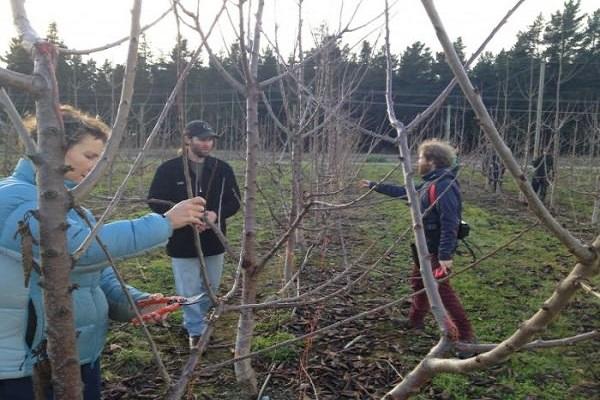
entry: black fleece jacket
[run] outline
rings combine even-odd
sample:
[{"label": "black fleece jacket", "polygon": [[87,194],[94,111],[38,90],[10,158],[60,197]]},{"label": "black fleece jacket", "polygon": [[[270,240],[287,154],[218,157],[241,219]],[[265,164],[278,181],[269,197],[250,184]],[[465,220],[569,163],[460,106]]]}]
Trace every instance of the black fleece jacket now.
[{"label": "black fleece jacket", "polygon": [[[214,211],[218,217],[217,221],[222,232],[226,235],[226,219],[236,213],[240,207],[240,192],[231,166],[222,160],[210,156],[205,158],[199,187],[195,188],[196,176],[190,168],[190,174],[194,195],[204,197],[206,201],[206,210]],[[168,200],[177,203],[188,198],[184,173],[184,158],[181,156],[165,162],[158,167],[149,190],[148,199]],[[167,245],[167,254],[172,257],[181,258],[194,258],[198,256],[194,243],[192,227],[188,226],[174,231]],[[202,249],[205,256],[217,255],[224,252],[224,247],[214,232],[209,229],[200,234]],[[165,214],[172,206],[162,204],[150,203],[150,207],[155,213]]]}]

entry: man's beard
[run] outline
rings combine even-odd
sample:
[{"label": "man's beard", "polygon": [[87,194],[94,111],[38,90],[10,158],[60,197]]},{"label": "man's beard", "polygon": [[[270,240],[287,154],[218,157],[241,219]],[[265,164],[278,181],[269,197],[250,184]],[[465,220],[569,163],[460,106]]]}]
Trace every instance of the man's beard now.
[{"label": "man's beard", "polygon": [[206,150],[200,149],[192,146],[191,145],[190,150],[195,156],[199,158],[203,158],[207,157],[210,153],[211,150]]},{"label": "man's beard", "polygon": [[417,171],[420,176],[423,176],[430,172],[431,172],[432,168],[431,166],[432,165],[419,163],[417,166]]}]

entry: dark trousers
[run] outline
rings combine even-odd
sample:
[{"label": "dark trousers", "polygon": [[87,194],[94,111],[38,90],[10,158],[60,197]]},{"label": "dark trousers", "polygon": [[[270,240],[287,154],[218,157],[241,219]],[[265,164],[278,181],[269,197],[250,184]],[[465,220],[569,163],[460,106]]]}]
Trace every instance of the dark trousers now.
[{"label": "dark trousers", "polygon": [[532,187],[534,191],[534,193],[535,191],[540,199],[543,203],[545,198],[547,189],[547,182],[545,177],[534,177],[532,180]]},{"label": "dark trousers", "polygon": [[[448,280],[438,283],[438,290],[444,306],[458,329],[458,337],[459,341],[469,342],[474,339],[473,331],[460,300],[451,286]],[[424,318],[429,311],[430,307],[426,293],[423,292],[413,296],[409,314],[409,318],[413,327],[418,328],[422,327],[424,323]],[[411,286],[415,292],[424,288],[423,282],[418,265],[414,263],[411,278]],[[431,265],[433,270],[439,267],[438,259],[432,255]]]},{"label": "dark trousers", "polygon": [[[0,380],[0,400],[34,400],[33,384],[32,377],[26,377],[22,378]],[[84,400],[101,400],[101,383],[100,362],[98,359],[95,363],[86,364],[81,366],[81,375],[84,386],[83,391],[83,396]],[[46,400],[53,400],[54,396],[51,389],[46,392]]]}]

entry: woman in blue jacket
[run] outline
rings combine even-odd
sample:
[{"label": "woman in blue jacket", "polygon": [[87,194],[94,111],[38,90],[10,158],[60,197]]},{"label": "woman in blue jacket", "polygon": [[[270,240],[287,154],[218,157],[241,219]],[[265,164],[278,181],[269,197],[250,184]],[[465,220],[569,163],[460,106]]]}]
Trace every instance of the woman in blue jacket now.
[{"label": "woman in blue jacket", "polygon": [[[20,159],[12,175],[0,181],[0,267],[2,271],[0,282],[0,399],[21,400],[33,400],[32,369],[44,347],[46,329],[39,273],[34,269],[25,284],[21,256],[21,238],[17,231],[19,221],[26,221],[34,237],[34,243],[40,242],[38,221],[29,212],[37,209],[36,173],[33,163],[26,159]],[[72,270],[71,279],[77,289],[73,291],[74,313],[85,400],[100,399],[101,383],[99,360],[105,341],[109,318],[119,321],[127,321],[135,316],[125,294],[99,245],[95,242],[79,259]],[[163,215],[151,213],[140,218],[113,222],[105,225],[98,235],[116,260],[134,256],[165,244],[175,229],[191,224],[201,224],[205,201],[197,197],[179,203]],[[64,123],[67,147],[64,164],[71,167],[65,175],[65,185],[74,187],[96,166],[111,132],[103,122],[67,106],[61,106]],[[67,236],[69,251],[73,252],[90,232],[88,225],[72,208],[66,215],[68,225]],[[137,301],[153,295],[128,287],[130,294]],[[39,248],[33,244],[34,259],[39,262]],[[35,133],[35,120],[30,119],[28,128]],[[86,211],[91,222],[96,223],[90,212]],[[47,398],[52,400],[52,393],[48,390]]]}]

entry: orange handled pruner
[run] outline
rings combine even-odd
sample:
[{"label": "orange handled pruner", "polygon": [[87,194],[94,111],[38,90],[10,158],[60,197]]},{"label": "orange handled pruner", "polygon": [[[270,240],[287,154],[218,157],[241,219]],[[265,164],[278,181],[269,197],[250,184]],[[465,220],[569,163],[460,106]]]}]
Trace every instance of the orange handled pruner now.
[{"label": "orange handled pruner", "polygon": [[[138,301],[136,304],[140,310],[141,316],[144,321],[151,321],[160,319],[167,314],[175,311],[181,307],[198,303],[207,294],[203,293],[188,298],[175,296],[169,297],[152,298],[152,297]],[[140,325],[140,321],[136,316],[130,321],[136,326]]]}]

